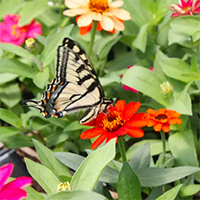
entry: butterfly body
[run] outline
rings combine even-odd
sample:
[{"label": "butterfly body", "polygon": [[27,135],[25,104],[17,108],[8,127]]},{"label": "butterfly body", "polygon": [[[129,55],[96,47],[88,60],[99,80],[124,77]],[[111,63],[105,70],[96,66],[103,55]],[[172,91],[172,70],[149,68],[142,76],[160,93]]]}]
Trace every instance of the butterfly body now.
[{"label": "butterfly body", "polygon": [[58,47],[56,77],[51,83],[47,85],[46,91],[44,92],[41,101],[30,100],[26,101],[27,105],[34,107],[38,109],[48,118],[53,116],[57,117],[61,117],[70,113],[75,112],[86,109],[87,110],[83,116],[80,120],[80,124],[86,123],[96,118],[99,113],[104,111],[113,103],[113,99],[105,99],[104,93],[95,71],[83,49],[75,42],[69,38],[65,38],[62,45]]}]

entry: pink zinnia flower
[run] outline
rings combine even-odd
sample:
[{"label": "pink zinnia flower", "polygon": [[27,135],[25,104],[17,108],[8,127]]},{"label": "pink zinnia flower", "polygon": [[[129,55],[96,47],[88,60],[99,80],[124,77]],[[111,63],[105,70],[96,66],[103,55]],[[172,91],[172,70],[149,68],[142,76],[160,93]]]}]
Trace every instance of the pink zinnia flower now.
[{"label": "pink zinnia flower", "polygon": [[9,163],[0,167],[0,199],[3,200],[19,200],[25,197],[27,197],[27,193],[21,188],[23,188],[32,184],[32,179],[29,177],[20,177],[6,184],[6,182],[12,173],[14,166],[13,164]]},{"label": "pink zinnia flower", "polygon": [[[123,89],[127,91],[131,91],[135,93],[138,93],[139,91],[126,85],[123,85]],[[154,71],[154,68],[152,67],[148,68],[152,71]],[[128,70],[129,69],[132,67],[135,67],[133,66],[128,66]],[[119,76],[122,78],[123,76],[124,75]]]},{"label": "pink zinnia flower", "polygon": [[181,4],[172,4],[170,8],[171,10],[175,12],[175,13],[172,14],[171,17],[175,17],[183,15],[192,15],[199,14],[200,12],[200,0],[189,0],[186,2],[183,0],[179,0],[179,3]]},{"label": "pink zinnia flower", "polygon": [[19,46],[24,43],[25,39],[28,38],[35,38],[35,34],[37,34],[41,35],[42,33],[41,24],[37,23],[35,23],[35,20],[31,20],[33,21],[29,24],[22,27],[19,27],[18,24],[20,17],[19,15],[11,15],[7,14],[4,18],[4,22],[1,22],[0,25],[0,42],[3,43],[9,43]]}]

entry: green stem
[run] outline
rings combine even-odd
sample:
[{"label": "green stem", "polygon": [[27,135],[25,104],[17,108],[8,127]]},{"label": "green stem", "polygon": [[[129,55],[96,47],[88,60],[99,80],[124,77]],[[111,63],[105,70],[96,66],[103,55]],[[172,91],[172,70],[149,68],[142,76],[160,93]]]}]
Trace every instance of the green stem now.
[{"label": "green stem", "polygon": [[91,55],[93,47],[95,37],[97,26],[97,21],[94,21],[93,24],[91,32],[91,35],[89,49],[89,53],[88,53],[91,58]]},{"label": "green stem", "polygon": [[163,165],[165,161],[166,147],[166,141],[165,134],[161,129],[161,135],[163,150]]},{"label": "green stem", "polygon": [[119,137],[118,142],[119,148],[123,163],[127,161],[125,149],[123,137]]}]

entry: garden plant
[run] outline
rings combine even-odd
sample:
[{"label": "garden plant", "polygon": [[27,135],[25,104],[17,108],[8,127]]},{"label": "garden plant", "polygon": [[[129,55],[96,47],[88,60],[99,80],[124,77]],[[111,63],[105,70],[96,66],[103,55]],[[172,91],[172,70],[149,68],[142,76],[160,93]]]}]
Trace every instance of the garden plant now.
[{"label": "garden plant", "polygon": [[[4,156],[0,156],[0,199],[9,200],[25,199],[30,200],[61,200],[65,199],[82,200],[103,200],[107,199],[132,200],[187,200],[200,199],[200,47],[200,0],[14,0],[0,0],[0,116],[0,141],[2,149],[14,149],[24,163],[30,176],[22,176],[11,178],[13,169],[18,169],[14,162],[2,162]],[[30,156],[29,151],[34,152]]]}]

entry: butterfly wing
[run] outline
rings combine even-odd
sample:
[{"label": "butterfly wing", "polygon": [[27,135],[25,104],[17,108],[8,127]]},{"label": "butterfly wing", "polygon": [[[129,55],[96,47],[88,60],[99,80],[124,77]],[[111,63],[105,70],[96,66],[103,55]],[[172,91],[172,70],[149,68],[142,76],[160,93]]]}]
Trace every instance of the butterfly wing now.
[{"label": "butterfly wing", "polygon": [[[26,102],[28,106],[32,106],[39,109],[43,114],[44,112],[45,117],[49,117],[53,116],[60,117],[69,113],[84,109],[88,109],[87,114],[82,121],[88,121],[96,117],[97,114],[102,110],[101,105],[104,104],[104,93],[96,74],[96,73],[83,49],[75,42],[69,38],[65,38],[62,45],[58,47],[56,78],[48,85],[46,90],[43,94],[42,99],[39,101],[30,100]],[[105,105],[102,106],[105,107]]]}]

